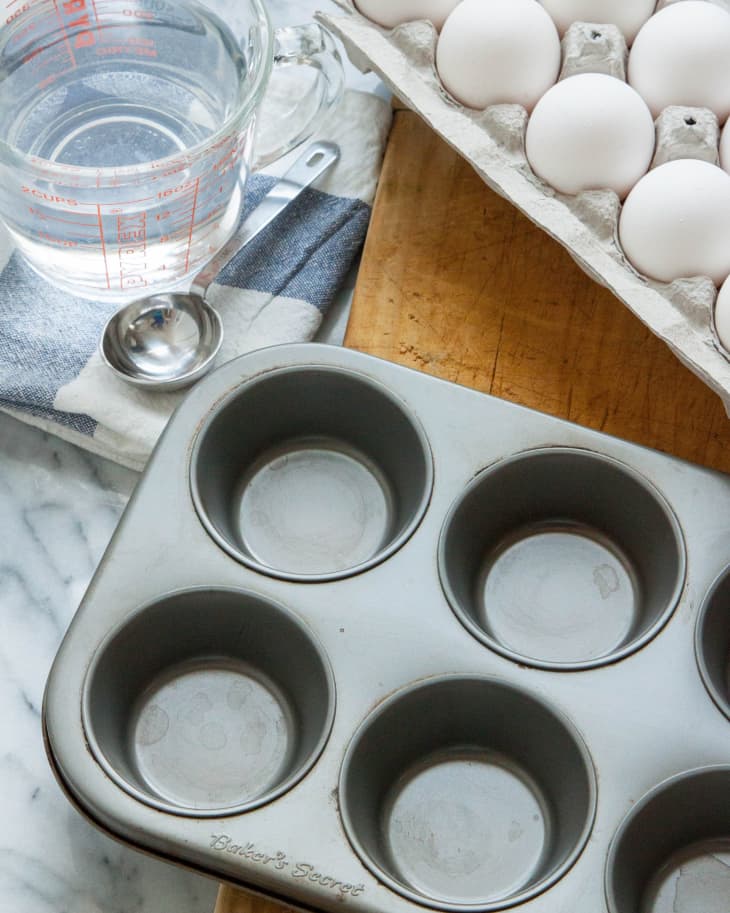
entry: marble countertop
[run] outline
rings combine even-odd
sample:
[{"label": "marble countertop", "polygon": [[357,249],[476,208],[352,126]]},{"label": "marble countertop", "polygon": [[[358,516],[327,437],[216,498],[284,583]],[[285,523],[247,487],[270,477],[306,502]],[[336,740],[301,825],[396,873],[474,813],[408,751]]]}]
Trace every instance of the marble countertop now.
[{"label": "marble countertop", "polygon": [[0,718],[4,723],[0,749],[0,911],[4,913],[188,913],[213,911],[216,885],[128,850],[97,832],[70,806],[57,785],[46,760],[42,741],[40,712],[46,676],[58,646],[136,482],[136,475],[2,415],[0,419],[0,608],[2,620],[0,643]]},{"label": "marble countertop", "polygon": [[[3,731],[0,742],[0,913],[213,913],[217,889],[216,883],[132,851],[98,832],[72,808],[57,786],[46,759],[42,739],[40,715],[45,679],[59,644],[91,578],[137,480],[137,476],[0,413],[0,709]],[[315,9],[333,8],[326,0],[267,0],[275,26],[306,21]],[[335,311],[327,319],[321,338],[340,342],[346,318],[349,295],[346,289]],[[376,89],[374,77],[363,77],[348,65],[348,84],[366,90]]]}]

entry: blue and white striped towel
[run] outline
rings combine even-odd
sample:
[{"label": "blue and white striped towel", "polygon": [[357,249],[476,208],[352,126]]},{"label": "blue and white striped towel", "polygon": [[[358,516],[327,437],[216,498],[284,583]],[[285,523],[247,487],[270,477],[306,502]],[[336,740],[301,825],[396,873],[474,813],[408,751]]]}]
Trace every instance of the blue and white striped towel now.
[{"label": "blue and white striped towel", "polygon": [[[350,91],[318,136],[339,143],[342,159],[322,181],[233,261],[210,290],[209,297],[222,316],[226,338],[218,363],[263,346],[312,339],[364,241],[391,116],[389,104],[374,95]],[[6,235],[0,233],[0,409],[134,469],[141,469],[182,394],[145,393],[134,389],[113,376],[100,359],[97,347],[104,324],[116,306],[76,298],[55,288],[36,275],[13,249]],[[250,178],[246,198],[247,208],[254,207],[290,163],[290,156]]]}]

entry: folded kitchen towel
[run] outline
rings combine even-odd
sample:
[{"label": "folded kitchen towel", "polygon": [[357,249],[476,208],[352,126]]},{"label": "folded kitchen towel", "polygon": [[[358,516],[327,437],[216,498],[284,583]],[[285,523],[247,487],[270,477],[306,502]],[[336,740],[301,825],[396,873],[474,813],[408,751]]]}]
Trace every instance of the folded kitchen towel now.
[{"label": "folded kitchen towel", "polygon": [[[208,297],[222,317],[226,337],[217,364],[264,345],[311,340],[359,251],[365,236],[391,116],[389,104],[374,95],[349,90],[318,135],[341,146],[341,159],[334,168],[233,260],[210,289]],[[0,228],[0,409],[134,469],[142,469],[169,416],[184,394],[143,392],[116,378],[102,362],[97,348],[104,325],[118,305],[88,301],[54,288],[31,270]],[[249,177],[246,196],[246,211],[254,207],[291,163],[292,155]]]}]

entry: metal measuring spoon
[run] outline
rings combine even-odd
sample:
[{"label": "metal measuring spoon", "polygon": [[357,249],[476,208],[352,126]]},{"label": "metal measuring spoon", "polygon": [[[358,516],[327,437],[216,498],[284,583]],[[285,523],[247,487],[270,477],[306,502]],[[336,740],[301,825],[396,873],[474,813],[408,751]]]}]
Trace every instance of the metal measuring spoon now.
[{"label": "metal measuring spoon", "polygon": [[334,143],[317,142],[312,144],[263,199],[224,246],[195,277],[188,292],[161,293],[132,301],[114,314],[105,327],[100,345],[101,356],[109,368],[126,382],[152,391],[181,389],[195,382],[210,370],[222,344],[223,330],[219,315],[206,300],[205,295],[211,283],[232,258],[296,200],[298,196],[339,159],[340,149]]}]

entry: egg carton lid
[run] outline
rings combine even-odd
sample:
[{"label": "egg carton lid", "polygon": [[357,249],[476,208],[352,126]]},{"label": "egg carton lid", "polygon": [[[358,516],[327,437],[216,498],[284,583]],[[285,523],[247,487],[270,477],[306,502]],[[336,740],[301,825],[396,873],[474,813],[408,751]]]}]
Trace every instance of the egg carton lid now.
[{"label": "egg carton lid", "polygon": [[[531,220],[559,242],[590,277],[613,292],[694,373],[720,396],[730,416],[730,356],[719,343],[714,328],[714,308],[718,290],[708,277],[683,278],[668,284],[656,282],[640,275],[627,260],[618,243],[619,196],[610,191],[587,191],[572,197],[558,193],[535,176],[527,162],[523,146],[528,113],[519,105],[496,105],[481,111],[465,108],[449,96],[439,80],[435,63],[436,31],[429,21],[409,22],[388,31],[359,14],[351,0],[333,0],[345,15],[317,12],[316,17],[341,40],[353,64],[364,72],[374,72],[404,104],[417,113],[452,147],[469,162],[490,188],[513,203]],[[718,125],[715,116],[705,109],[667,108],[657,121],[658,147],[654,165],[675,158],[691,157],[717,162]],[[626,45],[617,27],[576,22],[563,39],[563,77],[580,72],[603,72],[625,79]],[[595,42],[587,40],[598,27],[602,32],[601,50],[596,55]],[[690,134],[684,126],[688,109],[696,113]],[[708,0],[730,10],[730,0]],[[657,4],[659,8],[683,0],[666,0]]]}]

